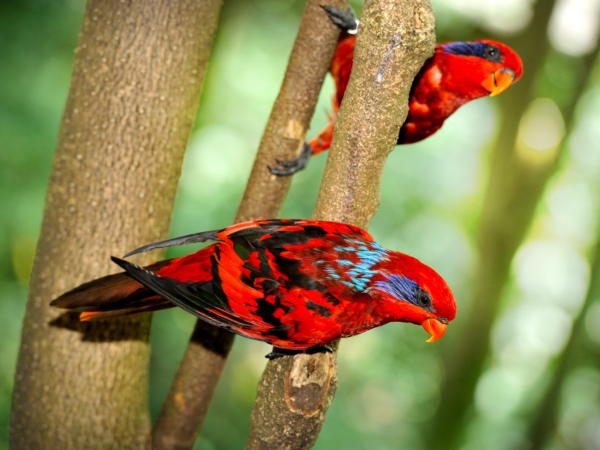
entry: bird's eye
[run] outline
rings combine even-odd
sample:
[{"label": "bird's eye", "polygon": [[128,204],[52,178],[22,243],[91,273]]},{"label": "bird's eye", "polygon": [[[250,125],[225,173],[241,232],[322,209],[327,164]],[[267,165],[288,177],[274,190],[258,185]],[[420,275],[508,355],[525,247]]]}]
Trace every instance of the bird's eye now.
[{"label": "bird's eye", "polygon": [[419,289],[416,295],[417,304],[424,309],[428,310],[432,308],[432,302],[431,297],[428,293],[421,289]]},{"label": "bird's eye", "polygon": [[484,48],[483,55],[484,59],[488,60],[488,61],[500,63],[501,62],[501,53],[498,47],[491,45],[489,45]]}]

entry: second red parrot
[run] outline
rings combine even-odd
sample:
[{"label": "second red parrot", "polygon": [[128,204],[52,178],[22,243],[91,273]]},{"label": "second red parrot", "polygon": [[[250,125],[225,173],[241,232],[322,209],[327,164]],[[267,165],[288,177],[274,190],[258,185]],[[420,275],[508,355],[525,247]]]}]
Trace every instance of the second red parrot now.
[{"label": "second red parrot", "polygon": [[[414,80],[410,94],[408,115],[399,133],[397,145],[414,143],[429,137],[442,127],[444,121],[460,107],[469,101],[489,95],[494,96],[504,91],[521,77],[523,70],[521,59],[510,47],[492,40],[480,40],[468,42],[450,42],[436,45],[434,56],[428,59]],[[271,168],[271,172],[277,175],[289,175],[303,169],[311,156],[321,153],[330,147],[337,115],[348,85],[354,59],[354,52],[358,22],[351,9],[345,13],[330,7],[324,6],[333,23],[342,29],[342,34],[339,39],[330,67],[335,86],[335,93],[332,99],[332,114],[326,128],[317,136],[305,144],[302,154],[294,160],[277,162],[284,168]]]}]

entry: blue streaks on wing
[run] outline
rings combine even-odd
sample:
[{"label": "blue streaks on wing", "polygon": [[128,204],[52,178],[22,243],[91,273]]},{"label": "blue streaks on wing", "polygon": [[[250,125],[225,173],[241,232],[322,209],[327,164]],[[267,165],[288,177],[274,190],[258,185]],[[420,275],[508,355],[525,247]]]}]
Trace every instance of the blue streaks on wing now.
[{"label": "blue streaks on wing", "polygon": [[417,305],[417,300],[418,284],[409,278],[394,274],[386,275],[387,281],[377,281],[375,284],[376,287],[393,296],[401,300]]},{"label": "blue streaks on wing", "polygon": [[338,260],[337,263],[338,265],[345,266],[351,266],[355,264],[351,261],[347,260]]},{"label": "blue streaks on wing", "polygon": [[341,277],[334,268],[330,266],[325,268],[325,272],[329,274],[331,278],[335,280],[339,280]]},{"label": "blue streaks on wing", "polygon": [[461,56],[474,56],[482,58],[484,57],[484,51],[487,46],[487,44],[480,42],[453,42],[443,46],[444,53],[448,53]]},{"label": "blue streaks on wing", "polygon": [[334,249],[343,258],[345,257],[349,259],[337,259],[334,263],[323,261],[322,264],[328,266],[323,268],[325,272],[329,275],[330,279],[344,284],[355,291],[363,291],[367,288],[370,281],[378,271],[373,269],[374,266],[387,258],[387,251],[375,242],[365,242],[361,240],[347,239],[346,242],[351,245],[333,247]]}]

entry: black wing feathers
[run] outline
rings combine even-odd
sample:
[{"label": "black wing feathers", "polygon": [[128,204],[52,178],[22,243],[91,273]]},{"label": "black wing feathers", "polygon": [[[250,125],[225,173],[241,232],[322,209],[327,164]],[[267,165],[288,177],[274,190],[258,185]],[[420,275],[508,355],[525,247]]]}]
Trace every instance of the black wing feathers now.
[{"label": "black wing feathers", "polygon": [[233,315],[225,297],[217,293],[214,285],[210,287],[205,285],[214,284],[211,282],[200,283],[188,282],[180,282],[170,278],[158,276],[133,264],[112,256],[111,260],[120,266],[135,279],[159,295],[188,312],[213,324],[234,331],[231,327],[250,327],[252,324]]},{"label": "black wing feathers", "polygon": [[124,258],[140,253],[162,248],[189,244],[193,243],[210,242],[218,240],[217,236],[223,229],[217,230],[191,234],[179,237],[169,239],[146,245],[127,253]]}]

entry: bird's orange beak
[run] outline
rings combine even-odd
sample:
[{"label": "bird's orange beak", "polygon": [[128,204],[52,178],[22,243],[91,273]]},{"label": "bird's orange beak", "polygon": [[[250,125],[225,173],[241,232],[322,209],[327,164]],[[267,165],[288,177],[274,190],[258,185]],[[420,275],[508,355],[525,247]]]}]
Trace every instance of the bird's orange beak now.
[{"label": "bird's orange beak", "polygon": [[426,332],[430,334],[431,338],[425,342],[434,342],[440,339],[444,334],[447,328],[447,321],[444,319],[429,318],[422,322],[422,325]]},{"label": "bird's orange beak", "polygon": [[482,83],[483,88],[490,92],[490,96],[495,96],[501,93],[507,89],[512,83],[515,77],[514,71],[508,68],[505,68],[494,72],[487,76]]}]

